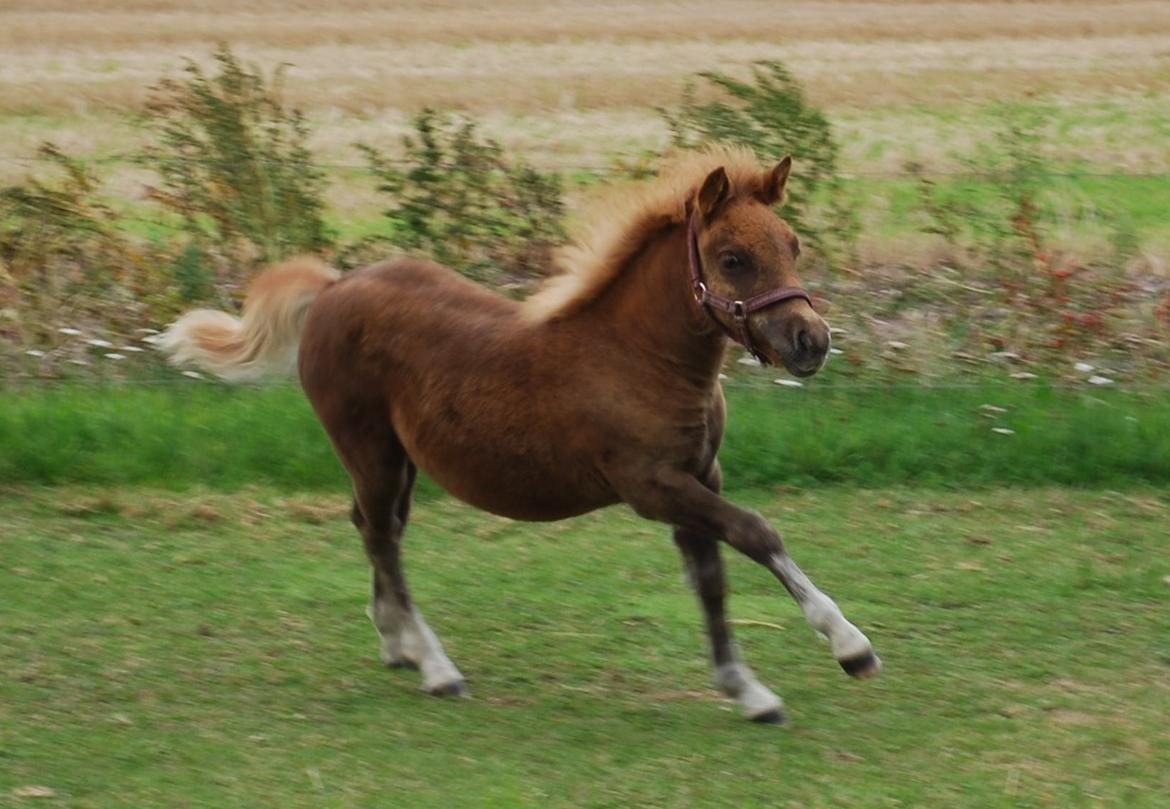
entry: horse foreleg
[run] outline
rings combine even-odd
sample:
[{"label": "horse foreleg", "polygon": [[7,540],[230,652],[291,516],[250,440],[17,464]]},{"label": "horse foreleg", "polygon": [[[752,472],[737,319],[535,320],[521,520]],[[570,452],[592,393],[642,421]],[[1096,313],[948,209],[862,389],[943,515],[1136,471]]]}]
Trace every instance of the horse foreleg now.
[{"label": "horse foreleg", "polygon": [[690,475],[671,468],[662,468],[623,485],[623,498],[641,515],[666,522],[701,536],[717,536],[748,557],[769,569],[780,581],[801,608],[807,621],[813,629],[829,639],[834,657],[846,672],[855,677],[867,677],[877,673],[881,665],[867,637],[845,618],[833,600],[819,590],[789,556],[779,535],[760,515],[732,504]]},{"label": "horse foreleg", "polygon": [[[672,536],[683,557],[689,578],[698,597],[704,616],[709,639],[715,686],[738,702],[748,718],[757,722],[779,723],[784,720],[781,699],[758,681],[750,668],[741,660],[725,617],[726,578],[717,539],[675,527]],[[719,464],[715,460],[702,482],[710,491],[718,493],[723,482]]]},{"label": "horse foreleg", "polygon": [[723,565],[717,541],[676,528],[673,536],[686,562],[687,571],[703,609],[709,638],[713,667],[713,676],[716,687],[740,704],[746,717],[756,722],[779,723],[784,721],[781,699],[758,681],[750,668],[741,661],[726,621],[724,606],[726,587]]}]

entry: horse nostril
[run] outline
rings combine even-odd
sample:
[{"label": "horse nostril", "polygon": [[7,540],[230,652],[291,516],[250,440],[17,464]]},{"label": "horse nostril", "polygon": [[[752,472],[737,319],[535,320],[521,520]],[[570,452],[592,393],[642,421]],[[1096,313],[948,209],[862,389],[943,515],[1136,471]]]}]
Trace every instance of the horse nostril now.
[{"label": "horse nostril", "polygon": [[808,330],[801,328],[797,335],[797,346],[800,351],[806,354],[811,353],[813,349],[813,340]]}]

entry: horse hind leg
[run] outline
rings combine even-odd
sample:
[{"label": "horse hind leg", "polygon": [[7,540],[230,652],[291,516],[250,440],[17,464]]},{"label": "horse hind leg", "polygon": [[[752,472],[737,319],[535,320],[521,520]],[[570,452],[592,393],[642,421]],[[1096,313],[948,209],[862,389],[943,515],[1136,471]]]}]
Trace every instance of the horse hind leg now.
[{"label": "horse hind leg", "polygon": [[372,594],[367,612],[380,636],[382,661],[392,667],[414,666],[422,673],[423,689],[435,696],[468,694],[463,676],[446,655],[440,642],[412,600],[401,563],[402,538],[409,515],[411,495],[416,473],[413,463],[399,450],[393,463],[378,464],[379,472],[372,479],[355,473],[355,498],[352,519],[362,536],[372,568]]}]

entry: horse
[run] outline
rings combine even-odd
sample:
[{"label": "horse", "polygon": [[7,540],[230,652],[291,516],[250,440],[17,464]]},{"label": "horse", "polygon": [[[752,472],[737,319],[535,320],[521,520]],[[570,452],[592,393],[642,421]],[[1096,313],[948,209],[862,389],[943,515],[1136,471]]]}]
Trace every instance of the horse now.
[{"label": "horse", "polygon": [[772,209],[782,201],[793,161],[788,157],[765,169],[745,150],[725,147],[684,153],[663,166],[655,180],[610,192],[558,259],[562,269],[523,302],[507,298],[428,260],[400,257],[344,274],[313,258],[298,258],[263,271],[249,289],[240,318],[207,309],[188,312],[158,340],[175,363],[193,363],[234,382],[294,369],[353,486],[352,518],[373,569],[368,614],[378,632],[383,663],[418,668],[424,690],[434,695],[468,695],[468,686],[411,597],[400,558],[418,468],[461,501],[516,520],[555,521],[623,502],[643,518],[668,524],[705,617],[715,684],[751,721],[784,722],[783,703],[741,659],[726,618],[721,541],[771,571],[803,611],[808,624],[830,642],[832,654],[849,675],[866,679],[882,666],[868,639],[792,560],[778,532],[758,514],[722,498],[719,456],[726,406],[719,378],[728,340],[738,342],[765,364],[779,364],[799,378],[821,369],[830,349],[830,328],[814,310],[795,270],[801,247],[795,233]]}]

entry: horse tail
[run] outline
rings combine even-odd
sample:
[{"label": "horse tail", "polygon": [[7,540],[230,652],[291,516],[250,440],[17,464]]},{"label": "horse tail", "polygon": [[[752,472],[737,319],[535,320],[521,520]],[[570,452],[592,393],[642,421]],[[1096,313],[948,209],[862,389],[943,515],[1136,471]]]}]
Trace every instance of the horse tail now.
[{"label": "horse tail", "polygon": [[337,270],[314,258],[301,256],[267,268],[251,283],[240,318],[215,310],[194,310],[183,315],[154,341],[169,356],[173,364],[194,364],[230,382],[244,382],[275,374],[291,374],[295,369],[298,345],[308,311],[319,294],[341,276]]}]

